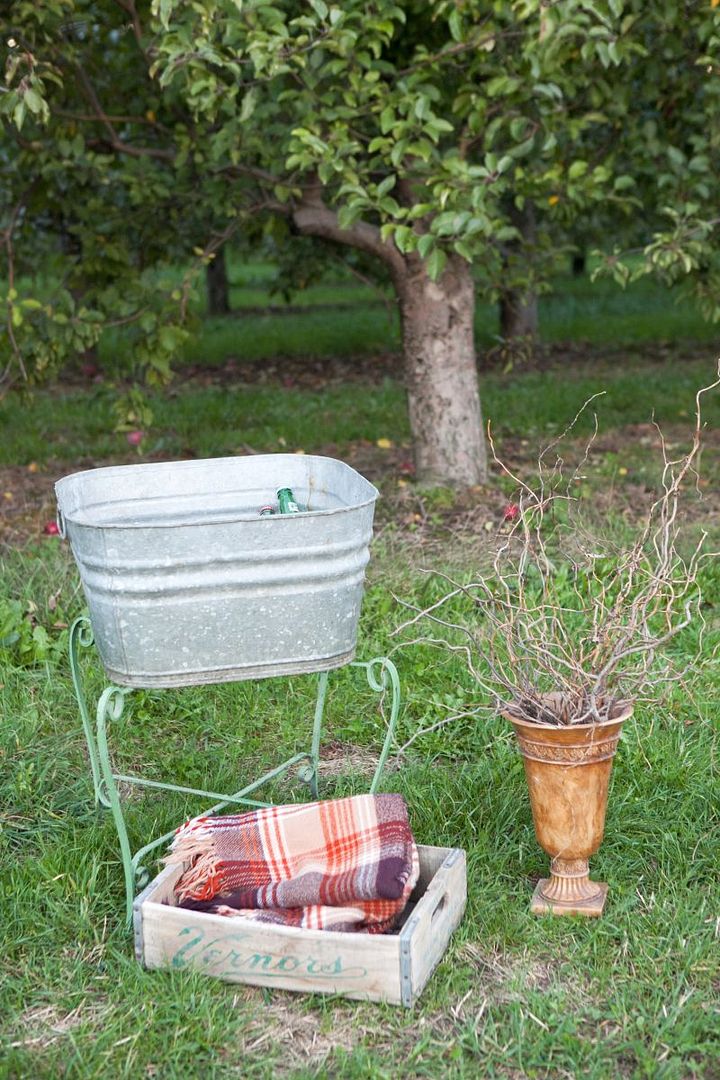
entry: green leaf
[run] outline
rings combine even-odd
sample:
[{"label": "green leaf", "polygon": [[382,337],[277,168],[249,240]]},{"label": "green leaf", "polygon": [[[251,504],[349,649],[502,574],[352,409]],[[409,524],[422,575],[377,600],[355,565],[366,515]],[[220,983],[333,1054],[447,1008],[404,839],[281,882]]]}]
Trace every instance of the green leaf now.
[{"label": "green leaf", "polygon": [[436,236],[443,236],[453,234],[456,230],[456,219],[457,215],[452,211],[446,211],[437,216],[434,220],[433,225],[433,231]]},{"label": "green leaf", "polygon": [[382,134],[386,134],[393,128],[395,121],[395,112],[392,106],[388,105],[383,110],[380,116],[380,126]]},{"label": "green leaf", "polygon": [[338,212],[338,223],[341,229],[349,229],[358,219],[361,215],[362,211],[362,207],[351,204],[340,208]]},{"label": "green leaf", "polygon": [[166,325],[161,327],[158,333],[159,342],[164,350],[168,352],[173,352],[178,346],[184,338],[184,333],[179,327]]},{"label": "green leaf", "polygon": [[400,207],[396,200],[391,196],[385,196],[379,203],[380,208],[384,213],[389,214],[395,217],[402,216]]},{"label": "green leaf", "polygon": [[327,19],[328,15],[328,8],[324,1],[325,0],[310,0],[310,4],[313,9],[321,20]]},{"label": "green leaf", "polygon": [[33,629],[32,636],[34,648],[34,659],[40,661],[46,658],[49,648],[49,638],[47,632],[44,627],[40,625],[36,625]]},{"label": "green leaf", "polygon": [[392,149],[390,156],[391,162],[395,167],[399,167],[408,149],[408,141],[405,139],[400,139],[395,144]]},{"label": "green leaf", "polygon": [[435,248],[430,255],[426,263],[428,274],[434,282],[440,277],[446,264],[446,255],[441,249]]},{"label": "green leaf", "polygon": [[589,167],[587,162],[582,160],[575,160],[570,166],[568,170],[568,179],[573,180],[578,179],[586,173]]},{"label": "green leaf", "polygon": [[243,97],[239,115],[239,119],[242,124],[248,121],[254,112],[258,96],[257,90],[254,86]]},{"label": "green leaf", "polygon": [[415,100],[414,113],[418,119],[423,120],[429,117],[430,111],[430,101],[426,95],[421,95]]},{"label": "green leaf", "polygon": [[430,251],[434,249],[435,245],[435,236],[431,233],[425,233],[420,238],[417,244],[417,249],[422,258],[426,258]]},{"label": "green leaf", "polygon": [[604,68],[608,68],[610,66],[611,60],[609,53],[608,43],[602,40],[597,42],[595,47],[598,56]]},{"label": "green leaf", "polygon": [[170,22],[170,18],[174,5],[174,0],[154,0],[153,5],[153,10],[159,17],[161,23],[165,29],[168,29]]},{"label": "green leaf", "polygon": [[425,125],[426,130],[439,133],[445,132],[445,133],[454,131],[453,125],[443,118],[434,116]]},{"label": "green leaf", "polygon": [[413,231],[410,227],[403,225],[399,225],[394,232],[394,239],[398,250],[405,253],[413,248]]},{"label": "green leaf", "polygon": [[474,257],[472,251],[467,243],[462,240],[456,240],[453,246],[455,251],[468,261],[470,263],[472,263]]},{"label": "green leaf", "polygon": [[509,96],[523,85],[521,79],[503,74],[490,79],[485,85],[485,92],[488,97]]},{"label": "green leaf", "polygon": [[383,180],[377,187],[377,195],[380,199],[389,192],[396,185],[396,178],[395,174],[391,174]]},{"label": "green leaf", "polygon": [[13,121],[17,128],[21,131],[27,110],[23,96],[16,105],[13,111]]},{"label": "green leaf", "polygon": [[34,114],[39,114],[44,112],[47,107],[42,97],[35,89],[28,87],[25,91],[23,97],[28,109]]}]

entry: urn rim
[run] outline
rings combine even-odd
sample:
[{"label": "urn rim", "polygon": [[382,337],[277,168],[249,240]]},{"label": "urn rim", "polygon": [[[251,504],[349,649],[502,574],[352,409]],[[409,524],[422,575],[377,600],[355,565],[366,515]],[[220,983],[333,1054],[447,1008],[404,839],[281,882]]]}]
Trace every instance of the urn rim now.
[{"label": "urn rim", "polygon": [[515,715],[511,711],[512,706],[503,708],[500,713],[507,721],[523,730],[523,732],[541,731],[545,733],[554,731],[567,732],[571,731],[580,733],[594,731],[599,731],[625,722],[631,717],[634,711],[634,703],[630,701],[621,701],[616,704],[617,715],[605,720],[579,724],[551,724],[528,720]]}]

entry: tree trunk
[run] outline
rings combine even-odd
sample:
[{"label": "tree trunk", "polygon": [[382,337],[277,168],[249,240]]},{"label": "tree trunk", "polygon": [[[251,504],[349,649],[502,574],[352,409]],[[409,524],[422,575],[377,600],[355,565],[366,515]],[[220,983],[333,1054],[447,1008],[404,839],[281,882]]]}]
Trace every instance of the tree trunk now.
[{"label": "tree trunk", "polygon": [[537,338],[539,329],[538,307],[537,294],[529,293],[518,290],[509,290],[502,295],[500,302],[500,334],[503,339],[508,340],[530,337]]},{"label": "tree trunk", "polygon": [[[539,330],[538,303],[537,295],[534,291],[514,288],[507,288],[500,297],[500,334],[506,341],[518,338],[537,338]],[[520,232],[520,239],[509,244],[505,263],[511,267],[521,259],[528,262],[528,254],[532,260],[532,250],[536,243],[536,225],[534,204],[527,200],[521,210],[512,205],[509,212],[512,223]]]},{"label": "tree trunk", "polygon": [[459,256],[451,256],[439,281],[431,281],[423,261],[417,254],[403,256],[391,241],[385,243],[377,226],[359,221],[344,229],[339,224],[336,212],[323,203],[321,185],[306,186],[303,202],[292,210],[293,225],[300,234],[315,236],[362,250],[382,260],[391,274],[400,306],[405,377],[417,475],[420,480],[467,487],[486,481],[487,466],[474,345],[475,288],[469,264]]},{"label": "tree trunk", "polygon": [[572,275],[577,278],[584,275],[586,270],[586,256],[585,252],[575,252],[572,257]]},{"label": "tree trunk", "polygon": [[212,316],[226,315],[230,313],[229,289],[227,274],[225,254],[225,248],[221,247],[216,253],[214,258],[207,264],[206,271],[207,297],[207,306],[208,314]]},{"label": "tree trunk", "polygon": [[438,282],[431,281],[421,260],[411,256],[406,259],[407,272],[395,278],[400,304],[405,374],[411,430],[414,443],[417,475],[420,480],[463,486],[475,485],[486,481],[487,466],[474,345],[475,288],[470,268],[461,257],[452,257]]}]

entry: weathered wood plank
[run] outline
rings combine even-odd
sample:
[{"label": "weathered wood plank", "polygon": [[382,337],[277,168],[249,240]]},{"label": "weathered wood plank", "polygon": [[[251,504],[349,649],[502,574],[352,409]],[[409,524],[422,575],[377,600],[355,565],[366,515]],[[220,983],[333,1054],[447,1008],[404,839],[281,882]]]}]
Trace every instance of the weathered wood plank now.
[{"label": "weathered wood plank", "polygon": [[429,884],[401,936],[406,935],[405,946],[409,946],[411,991],[412,999],[408,1004],[413,1003],[421,993],[446,950],[450,937],[461,921],[466,903],[466,860],[464,850],[434,849],[444,853],[444,859]]},{"label": "weathered wood plank", "polygon": [[[170,905],[174,884],[183,867],[166,868],[136,902],[136,944],[139,957],[148,968],[193,969],[223,980],[307,992],[337,993],[352,998],[410,1004],[419,994],[444,951],[450,934],[459,921],[465,901],[464,853],[458,852],[453,862],[451,849],[419,846],[421,874],[410,917],[398,935],[372,935],[306,930],[188,911]],[[458,897],[449,895],[456,888]]]},{"label": "weathered wood plank", "polygon": [[143,905],[144,960],[147,967],[180,969],[189,967],[228,981],[295,990],[343,994],[354,997],[400,1002],[398,936],[369,936],[277,926],[172,908],[149,901]]}]

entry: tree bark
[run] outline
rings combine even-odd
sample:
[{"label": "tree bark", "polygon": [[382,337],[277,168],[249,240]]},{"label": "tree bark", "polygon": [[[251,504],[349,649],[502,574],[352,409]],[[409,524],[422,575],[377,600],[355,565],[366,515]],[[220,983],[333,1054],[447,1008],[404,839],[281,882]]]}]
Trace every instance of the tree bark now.
[{"label": "tree bark", "polygon": [[421,260],[410,256],[407,273],[396,283],[400,303],[404,364],[410,422],[415,450],[417,477],[422,480],[465,486],[480,484],[487,479],[487,465],[474,342],[475,289],[470,267],[460,256],[450,259],[444,273],[436,283],[430,279]]},{"label": "tree bark", "polygon": [[586,269],[586,255],[584,251],[573,253],[571,269],[573,277],[579,277],[584,276]]},{"label": "tree bark", "polygon": [[445,271],[436,283],[429,278],[423,260],[415,254],[403,256],[393,243],[383,241],[378,227],[360,221],[344,229],[339,226],[336,213],[322,202],[319,192],[308,190],[302,203],[292,210],[292,221],[299,234],[318,236],[368,252],[382,260],[390,271],[399,302],[401,318],[404,368],[417,477],[421,480],[457,486],[474,486],[487,480],[487,464],[474,344],[475,288],[469,264],[459,256],[449,257]]},{"label": "tree bark", "polygon": [[230,314],[229,288],[224,247],[220,247],[211,261],[206,266],[207,304],[208,315],[217,316]]},{"label": "tree bark", "polygon": [[[506,341],[518,338],[537,338],[539,331],[539,323],[537,294],[533,291],[514,288],[507,288],[500,297],[500,334]],[[523,256],[526,249],[532,249],[536,242],[536,226],[534,205],[528,201],[520,211],[513,205],[510,210],[511,220],[520,233],[520,239],[509,245],[507,260],[511,262],[519,256]]]},{"label": "tree bark", "polygon": [[508,340],[523,338],[537,338],[539,330],[538,303],[536,293],[512,289],[505,291],[500,300],[500,334],[503,339]]}]

